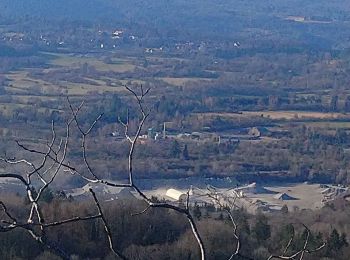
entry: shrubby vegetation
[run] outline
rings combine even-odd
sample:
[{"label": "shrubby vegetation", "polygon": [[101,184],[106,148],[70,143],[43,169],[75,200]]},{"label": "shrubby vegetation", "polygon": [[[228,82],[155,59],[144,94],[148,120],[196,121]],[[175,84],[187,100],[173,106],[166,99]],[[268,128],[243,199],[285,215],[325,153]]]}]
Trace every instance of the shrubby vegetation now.
[{"label": "shrubby vegetation", "polygon": [[[233,211],[242,245],[242,255],[255,259],[265,259],[273,253],[277,254],[283,251],[292,234],[294,225],[296,232],[296,238],[291,247],[291,252],[301,247],[306,235],[302,227],[294,224],[300,222],[309,224],[312,231],[309,247],[314,248],[326,241],[326,247],[313,255],[308,255],[306,259],[346,259],[349,252],[347,237],[349,231],[347,226],[342,225],[346,219],[349,208],[348,202],[337,201],[321,210],[313,212],[306,211],[290,213],[287,211],[273,214],[252,216],[243,210]],[[143,203],[137,200],[120,200],[103,203],[105,214],[110,224],[116,246],[132,259],[198,259],[199,253],[193,236],[181,215],[167,210],[151,210],[145,214],[134,216],[132,215],[144,208]],[[103,228],[99,220],[90,220],[50,228],[50,237],[77,259],[114,259],[110,253]],[[232,231],[232,224],[228,218],[227,214],[208,205],[207,207],[194,206],[193,211],[208,252],[208,259],[227,259],[235,249],[235,242]],[[19,229],[18,230],[0,235],[0,258],[5,259],[60,259],[47,251],[24,232]],[[94,215],[95,206],[86,201],[76,201],[65,198],[62,194],[46,201],[43,210],[46,220],[50,222],[59,219],[65,219],[75,216]],[[13,212],[19,212],[25,210],[26,204],[20,197],[1,194]]]}]

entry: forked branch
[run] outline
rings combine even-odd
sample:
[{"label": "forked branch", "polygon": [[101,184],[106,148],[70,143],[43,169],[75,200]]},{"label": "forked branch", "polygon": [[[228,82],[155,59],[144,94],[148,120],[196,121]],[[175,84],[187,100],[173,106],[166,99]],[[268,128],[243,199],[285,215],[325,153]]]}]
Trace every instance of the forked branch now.
[{"label": "forked branch", "polygon": [[317,252],[323,249],[326,245],[326,243],[320,243],[322,244],[317,247],[312,249],[307,248],[310,241],[311,232],[309,228],[304,224],[301,224],[306,232],[306,236],[303,245],[303,247],[295,252],[288,255],[287,253],[291,246],[295,238],[295,234],[294,227],[290,238],[282,254],[280,255],[271,255],[267,260],[277,259],[292,260],[299,258],[297,259],[301,260],[304,259],[305,254],[309,254]]}]

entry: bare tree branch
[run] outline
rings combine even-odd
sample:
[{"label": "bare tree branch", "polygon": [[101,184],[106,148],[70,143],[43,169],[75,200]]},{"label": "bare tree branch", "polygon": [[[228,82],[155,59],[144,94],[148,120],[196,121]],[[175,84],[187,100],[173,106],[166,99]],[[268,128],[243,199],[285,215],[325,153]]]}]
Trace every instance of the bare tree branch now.
[{"label": "bare tree branch", "polygon": [[[84,216],[80,216],[46,223],[41,212],[40,200],[45,190],[49,188],[61,171],[77,175],[89,183],[99,184],[113,187],[126,188],[132,189],[147,205],[141,212],[132,215],[135,216],[143,214],[152,208],[160,208],[172,210],[186,217],[200,252],[201,260],[206,260],[206,250],[195,221],[191,213],[190,196],[190,190],[187,191],[186,202],[184,207],[177,206],[166,202],[156,202],[147,196],[134,181],[134,155],[137,144],[145,123],[149,116],[151,111],[145,108],[144,99],[149,93],[150,88],[146,89],[140,86],[139,92],[127,86],[126,88],[136,100],[139,113],[139,122],[135,134],[130,134],[130,115],[128,109],[125,122],[119,121],[123,126],[125,131],[125,138],[129,141],[128,166],[128,183],[118,183],[99,178],[90,164],[87,155],[87,139],[104,114],[100,114],[85,130],[79,121],[78,116],[84,104],[82,101],[76,109],[68,97],[67,99],[71,113],[71,117],[66,124],[66,134],[57,146],[57,139],[54,122],[52,122],[51,129],[52,135],[51,140],[47,142],[45,150],[30,148],[16,140],[17,145],[28,153],[37,155],[42,158],[38,166],[26,159],[15,160],[17,159],[0,158],[0,160],[12,165],[23,164],[31,167],[31,172],[24,174],[0,174],[0,178],[8,178],[19,180],[26,189],[30,205],[29,215],[26,223],[18,223],[17,219],[10,213],[4,203],[0,201],[0,208],[7,217],[1,221],[0,232],[8,232],[17,228],[24,229],[37,241],[64,259],[69,259],[68,255],[59,247],[47,239],[46,229],[70,223],[98,219],[102,221],[111,252],[116,256],[122,259],[128,258],[115,248],[111,230],[100,203],[94,191],[90,189],[98,213]],[[209,192],[203,195],[210,198],[226,212],[229,217],[233,227],[233,235],[236,242],[235,248],[229,259],[237,257],[251,260],[251,258],[241,255],[241,242],[238,233],[238,227],[232,212],[236,207],[236,201],[238,194],[234,191],[234,198],[227,199],[229,206],[223,204],[222,195],[214,189],[208,189]],[[86,169],[80,170],[67,161],[67,154],[70,136],[70,126],[74,122],[81,136],[81,144],[82,158]],[[293,259],[297,257],[302,260],[305,254],[309,254],[321,250],[325,244],[313,249],[309,249],[310,231],[304,224],[307,234],[302,249],[291,255],[286,255],[294,239],[294,232],[282,254],[278,256],[271,255],[268,259]],[[35,196],[31,182],[33,177],[41,179],[42,185]],[[92,176],[87,178],[86,170]]]},{"label": "bare tree branch", "polygon": [[0,200],[0,205],[2,209],[7,216],[7,217],[13,221],[13,223],[16,223],[17,221],[9,212],[7,208],[3,202],[1,201]]},{"label": "bare tree branch", "polygon": [[108,238],[110,250],[117,256],[122,259],[126,259],[128,258],[114,248],[113,240],[111,231],[107,221],[103,213],[102,209],[94,191],[91,189],[89,190],[93,197],[96,205],[98,209],[99,214],[103,222],[105,231]]},{"label": "bare tree branch", "polygon": [[295,236],[294,233],[294,226],[293,228],[293,232],[282,254],[280,255],[273,255],[269,256],[267,260],[276,259],[293,260],[299,257],[299,260],[300,260],[304,259],[305,253],[309,254],[317,252],[324,248],[327,245],[324,242],[319,246],[313,249],[308,249],[308,246],[310,238],[311,232],[309,228],[304,224],[301,224],[306,232],[306,235],[302,249],[301,249],[290,255],[287,255],[287,252],[291,245],[293,241]]},{"label": "bare tree branch", "polygon": [[237,197],[235,197],[233,202],[228,205],[223,205],[221,201],[222,199],[221,195],[217,191],[214,187],[210,187],[212,188],[208,188],[208,193],[204,194],[213,200],[220,208],[222,210],[224,210],[229,217],[231,222],[233,226],[233,235],[236,241],[236,246],[235,250],[228,259],[231,260],[236,256],[241,256],[240,251],[241,246],[240,239],[237,232],[238,227],[232,213],[232,210],[236,208],[236,206],[235,202]]}]

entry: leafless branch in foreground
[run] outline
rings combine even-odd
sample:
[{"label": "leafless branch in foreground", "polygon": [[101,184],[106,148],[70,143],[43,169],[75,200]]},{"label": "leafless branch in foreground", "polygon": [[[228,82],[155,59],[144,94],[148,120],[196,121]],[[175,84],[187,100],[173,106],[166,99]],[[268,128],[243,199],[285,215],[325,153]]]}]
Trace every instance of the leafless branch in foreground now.
[{"label": "leafless branch in foreground", "polygon": [[240,239],[238,233],[238,226],[232,213],[237,207],[236,203],[237,195],[235,192],[233,198],[229,200],[225,199],[225,196],[217,191],[214,187],[210,187],[205,194],[205,196],[209,197],[213,202],[216,205],[227,214],[232,224],[233,228],[233,236],[236,242],[235,249],[232,253],[230,257],[227,259],[231,260],[235,258],[236,257],[240,257],[244,259],[252,260],[254,260],[249,257],[242,255],[240,251],[241,249],[241,244]]},{"label": "leafless branch in foreground", "polygon": [[[30,208],[26,222],[19,222],[9,211],[4,202],[0,201],[0,209],[8,219],[0,219],[0,232],[8,232],[17,229],[25,229],[34,239],[59,256],[64,259],[70,259],[69,255],[54,243],[48,240],[46,233],[48,228],[63,225],[69,223],[97,219],[102,219],[104,224],[108,239],[111,241],[111,235],[99,203],[96,196],[92,190],[91,190],[96,206],[98,210],[98,214],[67,219],[47,223],[43,217],[40,200],[44,192],[54,181],[63,168],[69,167],[64,163],[66,159],[70,135],[71,122],[76,121],[76,116],[82,107],[82,103],[77,109],[73,111],[73,116],[66,124],[66,136],[58,143],[56,151],[54,147],[56,139],[56,134],[54,122],[52,122],[52,138],[49,144],[47,144],[47,151],[45,152],[29,148],[17,141],[19,147],[30,153],[42,156],[41,162],[38,166],[26,159],[21,159],[17,160],[16,158],[10,159],[6,157],[0,159],[2,161],[11,165],[23,165],[28,166],[31,170],[21,174],[0,174],[0,178],[7,178],[17,180],[24,186],[29,200]],[[38,178],[43,184],[35,195],[32,184],[34,178]],[[113,253],[123,259],[126,259],[111,246],[110,246]],[[92,128],[83,133],[88,134]],[[99,118],[92,124],[94,126]]]},{"label": "leafless branch in foreground", "polygon": [[[125,132],[125,136],[130,145],[128,157],[128,183],[125,184],[115,183],[101,179],[94,173],[88,162],[86,155],[86,137],[99,119],[100,117],[96,119],[87,132],[85,132],[79,124],[76,113],[73,113],[74,109],[69,100],[71,111],[72,111],[74,120],[82,136],[83,159],[88,170],[93,177],[93,179],[88,178],[76,169],[68,165],[68,169],[73,174],[77,174],[84,178],[87,181],[93,183],[98,183],[110,186],[129,188],[133,189],[141,199],[147,203],[147,207],[141,212],[134,214],[135,215],[139,215],[147,212],[151,208],[163,208],[173,210],[185,216],[189,223],[193,234],[198,244],[200,251],[202,260],[205,260],[205,247],[193,217],[188,207],[183,208],[164,202],[154,202],[134,183],[134,172],[133,165],[135,148],[142,131],[145,123],[150,114],[150,110],[147,110],[144,106],[144,99],[151,89],[145,89],[140,85],[139,95],[137,91],[127,87],[126,88],[134,97],[137,103],[140,114],[140,120],[135,134],[131,135],[129,132],[129,112],[127,112],[126,122],[122,122],[119,118],[120,123],[124,126]],[[112,244],[111,239],[109,244]]]},{"label": "leafless branch in foreground", "polygon": [[[96,125],[103,115],[101,113],[85,131],[79,120],[78,115],[84,105],[83,101],[76,109],[68,97],[67,99],[71,113],[71,117],[66,124],[66,133],[64,138],[57,143],[57,139],[54,122],[51,127],[52,133],[51,141],[47,143],[45,151],[28,147],[17,140],[17,145],[30,154],[34,154],[40,156],[41,160],[39,166],[27,159],[6,158],[6,156],[0,160],[10,165],[21,165],[29,167],[29,171],[22,174],[0,174],[0,178],[9,178],[19,181],[25,189],[30,203],[30,208],[26,222],[19,222],[9,211],[5,204],[0,201],[0,209],[7,218],[0,220],[0,232],[9,232],[15,229],[24,229],[37,241],[64,259],[70,259],[70,256],[54,243],[48,240],[46,233],[48,228],[54,227],[70,223],[97,219],[101,219],[108,241],[111,252],[117,257],[124,259],[128,259],[121,252],[117,250],[114,244],[112,233],[100,203],[94,191],[90,189],[91,194],[98,213],[85,216],[81,216],[50,222],[46,222],[43,217],[40,200],[45,190],[47,190],[61,172],[68,172],[74,175],[77,175],[89,183],[105,185],[113,187],[128,188],[134,190],[137,195],[147,204],[146,208],[139,213],[133,214],[134,216],[146,213],[150,208],[162,208],[172,210],[186,217],[194,237],[199,247],[201,259],[206,260],[206,252],[205,247],[190,209],[190,193],[188,192],[185,206],[181,207],[165,202],[155,202],[144,193],[134,182],[134,155],[137,144],[145,123],[150,114],[150,110],[147,110],[144,105],[144,100],[151,89],[145,89],[141,86],[139,91],[126,87],[136,100],[140,117],[136,132],[133,136],[130,132],[129,110],[127,113],[126,123],[119,119],[125,130],[125,136],[129,143],[130,147],[128,155],[128,183],[118,183],[102,179],[94,171],[93,167],[88,160],[86,140]],[[71,126],[74,122],[81,137],[81,142],[82,158],[88,174],[74,166],[67,159],[67,153],[70,137]],[[229,259],[234,259],[236,256],[242,258],[251,259],[240,254],[241,244],[237,230],[238,228],[232,213],[236,206],[235,202],[236,198],[230,201],[230,207],[223,205],[218,193],[211,190],[205,195],[209,197],[227,213],[233,225],[233,235],[236,241],[235,249]],[[272,255],[267,259],[296,259],[297,256],[301,260],[305,254],[316,252],[322,249],[326,245],[324,244],[314,249],[308,249],[310,230],[304,225],[307,232],[307,236],[302,249],[292,255],[287,256],[287,252],[293,242],[294,236],[289,241],[282,255],[276,256]],[[38,178],[42,184],[36,195],[33,191],[33,178]]]},{"label": "leafless branch in foreground", "polygon": [[287,253],[293,242],[295,238],[295,232],[294,227],[293,225],[293,229],[291,237],[288,242],[282,254],[280,255],[273,255],[269,256],[267,260],[276,259],[278,259],[293,260],[298,258],[300,260],[304,259],[305,254],[309,254],[317,252],[324,248],[327,245],[324,242],[316,248],[310,249],[308,247],[309,242],[311,233],[310,229],[304,224],[301,224],[306,232],[306,237],[304,241],[303,247],[299,250],[289,255],[287,255]]},{"label": "leafless branch in foreground", "polygon": [[[237,224],[233,216],[232,212],[237,208],[236,201],[238,197],[238,194],[234,192],[234,198],[228,198],[221,193],[217,191],[214,187],[209,187],[205,195],[211,199],[214,203],[220,207],[220,209],[226,212],[233,226],[233,236],[237,242],[235,250],[229,258],[231,260],[236,256],[246,259],[252,259],[243,255],[240,253],[241,245],[238,233],[237,232]],[[269,256],[267,260],[278,259],[293,260],[298,258],[300,260],[304,259],[305,254],[309,254],[317,252],[324,248],[326,244],[324,243],[315,248],[311,249],[308,248],[311,232],[309,228],[305,224],[301,224],[307,232],[303,247],[299,250],[289,255],[287,253],[295,239],[295,234],[294,225],[293,228],[292,234],[281,255],[273,255]]]},{"label": "leafless branch in foreground", "polygon": [[[83,101],[76,109],[68,97],[67,99],[72,116],[66,125],[66,136],[54,150],[56,135],[54,123],[52,123],[52,138],[51,142],[47,144],[47,151],[43,151],[28,147],[17,140],[17,145],[24,150],[31,154],[42,156],[42,161],[38,167],[33,163],[24,159],[17,160],[13,160],[6,158],[0,158],[4,162],[10,164],[24,164],[33,169],[25,177],[18,174],[0,174],[0,178],[11,178],[19,180],[25,187],[31,206],[29,216],[26,223],[18,223],[7,210],[5,204],[1,203],[2,209],[10,220],[1,222],[6,225],[0,227],[0,232],[6,232],[18,228],[26,229],[32,236],[36,240],[64,259],[69,259],[69,256],[61,249],[48,241],[46,235],[46,229],[52,227],[74,222],[96,219],[101,219],[108,239],[110,249],[114,255],[122,259],[128,259],[122,253],[115,249],[112,238],[112,234],[100,204],[94,191],[90,190],[96,206],[98,210],[98,214],[87,216],[75,217],[68,219],[47,223],[43,220],[39,201],[43,193],[54,181],[60,171],[69,172],[74,175],[78,175],[86,181],[90,183],[100,184],[115,187],[129,188],[134,190],[138,194],[141,199],[147,203],[147,207],[141,212],[134,215],[146,213],[151,208],[162,208],[176,211],[186,217],[199,247],[202,260],[205,260],[205,248],[194,219],[190,211],[189,204],[189,192],[187,198],[187,203],[185,208],[180,207],[167,203],[153,201],[134,183],[134,175],[133,164],[135,148],[142,131],[145,123],[150,114],[150,110],[147,110],[144,106],[144,99],[151,89],[144,89],[141,85],[140,93],[128,87],[125,88],[133,95],[136,100],[140,114],[140,120],[135,135],[129,134],[129,113],[128,111],[126,123],[120,120],[125,129],[125,137],[130,142],[130,147],[128,157],[128,183],[124,184],[109,181],[99,178],[88,161],[86,139],[103,115],[99,115],[88,128],[84,130],[78,118],[79,113],[84,104]],[[86,168],[91,177],[89,177],[70,163],[66,161],[67,150],[70,137],[70,126],[74,122],[81,136],[81,140],[82,157]],[[33,176],[39,178],[43,184],[36,197],[32,191],[32,180]],[[41,233],[37,234],[36,227],[39,227]],[[52,162],[51,166],[47,167],[48,162]]]}]

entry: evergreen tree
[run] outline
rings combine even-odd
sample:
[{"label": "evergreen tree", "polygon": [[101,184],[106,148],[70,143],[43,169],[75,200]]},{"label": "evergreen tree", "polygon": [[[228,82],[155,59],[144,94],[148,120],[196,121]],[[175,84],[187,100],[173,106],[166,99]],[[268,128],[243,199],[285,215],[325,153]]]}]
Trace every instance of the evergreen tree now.
[{"label": "evergreen tree", "polygon": [[347,96],[345,100],[344,109],[345,112],[350,112],[350,96]]},{"label": "evergreen tree", "polygon": [[258,241],[264,241],[271,237],[271,228],[269,224],[268,223],[267,219],[263,214],[262,216],[261,214],[257,216],[257,220],[255,225],[253,228],[253,232],[255,235]]},{"label": "evergreen tree", "polygon": [[331,97],[330,106],[330,110],[333,111],[337,111],[338,107],[338,97],[339,96],[335,95]]},{"label": "evergreen tree", "polygon": [[171,146],[170,151],[170,156],[175,158],[179,158],[181,153],[180,145],[178,141],[176,140],[174,140]]},{"label": "evergreen tree", "polygon": [[336,256],[343,247],[347,247],[348,245],[348,244],[345,233],[341,235],[341,237],[336,229],[333,229],[331,233],[329,238],[327,239],[326,248],[326,255],[329,256]]},{"label": "evergreen tree", "polygon": [[52,192],[49,188],[46,188],[42,193],[40,199],[40,200],[45,202],[47,203],[51,203],[54,198],[54,196]]},{"label": "evergreen tree", "polygon": [[200,208],[197,204],[195,204],[193,212],[194,217],[198,220],[200,220],[202,215]]},{"label": "evergreen tree", "polygon": [[189,154],[187,145],[186,143],[182,152],[183,159],[185,160],[189,160]]},{"label": "evergreen tree", "polygon": [[282,214],[288,214],[289,210],[287,205],[284,204],[281,209]]}]

